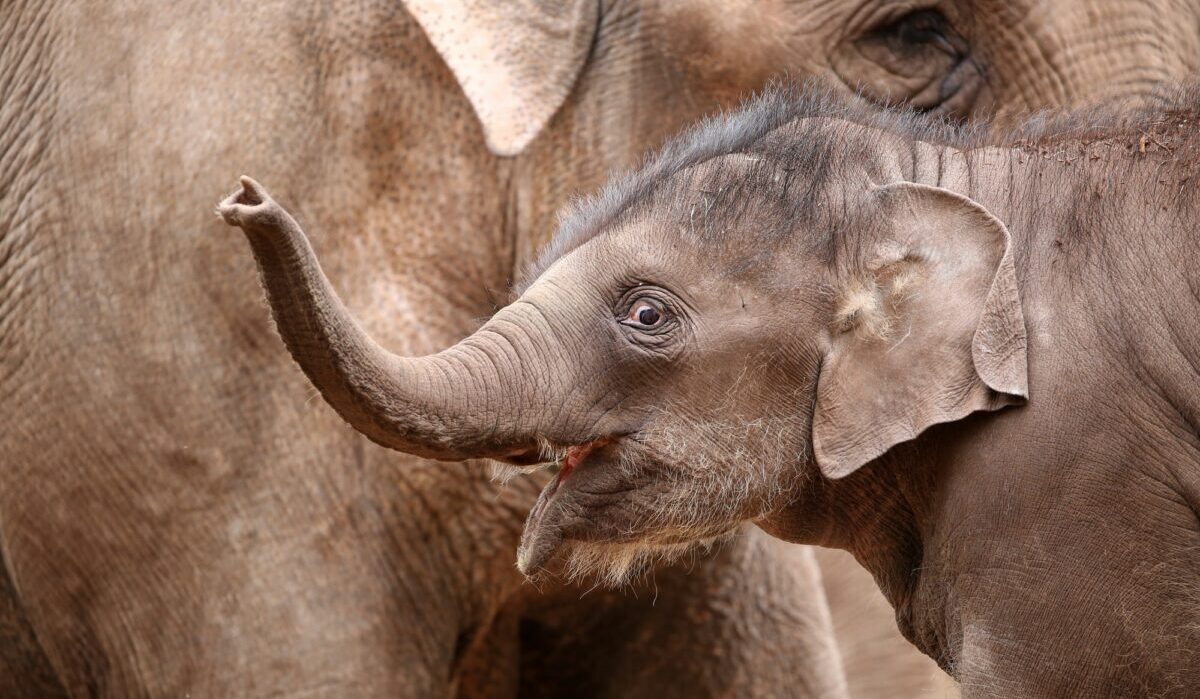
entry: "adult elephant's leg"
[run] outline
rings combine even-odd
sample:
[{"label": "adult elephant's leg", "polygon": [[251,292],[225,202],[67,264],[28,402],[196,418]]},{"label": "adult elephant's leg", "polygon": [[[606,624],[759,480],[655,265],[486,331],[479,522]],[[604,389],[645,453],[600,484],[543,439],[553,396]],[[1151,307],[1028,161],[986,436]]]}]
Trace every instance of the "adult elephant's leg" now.
[{"label": "adult elephant's leg", "polygon": [[458,656],[455,669],[455,699],[516,699],[519,695],[521,606],[517,604],[504,607],[474,628],[466,632],[460,639]]},{"label": "adult elephant's leg", "polygon": [[[8,546],[22,595],[39,639],[73,695],[85,696],[210,696],[413,697],[446,696],[460,610],[454,586],[441,572],[410,569],[401,542],[427,529],[424,516],[395,516],[419,509],[401,499],[403,484],[373,476],[371,471],[405,472],[409,464],[367,465],[357,457],[359,440],[305,440],[289,432],[287,443],[310,458],[263,449],[258,458],[212,451],[171,451],[103,460],[103,472],[82,469],[80,478],[60,478],[5,503],[5,530],[21,524],[24,533]],[[70,464],[53,452],[47,464]]]},{"label": "adult elephant's leg", "polygon": [[522,696],[551,698],[582,685],[593,689],[585,696],[660,699],[721,696],[846,697],[846,685],[817,566],[810,549],[780,542],[750,528],[709,557],[660,569],[628,590],[604,591],[576,588],[541,602],[523,623]]}]

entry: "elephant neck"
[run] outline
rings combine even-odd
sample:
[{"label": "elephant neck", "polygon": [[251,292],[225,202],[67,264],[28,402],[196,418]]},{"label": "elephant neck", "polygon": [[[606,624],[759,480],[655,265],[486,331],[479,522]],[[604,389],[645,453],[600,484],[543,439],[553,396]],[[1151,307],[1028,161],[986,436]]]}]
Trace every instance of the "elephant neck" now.
[{"label": "elephant neck", "polygon": [[907,638],[946,669],[951,655],[938,638],[944,636],[939,609],[926,608],[920,595],[921,575],[931,563],[925,544],[929,531],[936,526],[939,516],[935,484],[939,476],[931,461],[916,458],[913,442],[900,445],[846,477],[834,480],[823,477],[815,463],[808,463],[800,489],[784,508],[756,523],[768,533],[789,542],[848,550],[870,573],[894,610],[901,630]]}]

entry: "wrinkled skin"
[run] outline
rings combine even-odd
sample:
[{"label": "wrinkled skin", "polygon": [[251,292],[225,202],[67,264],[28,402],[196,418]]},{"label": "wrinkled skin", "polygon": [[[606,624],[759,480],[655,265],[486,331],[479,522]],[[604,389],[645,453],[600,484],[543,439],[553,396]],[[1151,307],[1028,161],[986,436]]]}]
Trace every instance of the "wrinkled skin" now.
[{"label": "wrinkled skin", "polygon": [[346,419],[379,443],[440,459],[476,455],[526,462],[556,444],[560,468],[528,518],[518,563],[528,573],[565,556],[569,566],[619,579],[635,552],[660,552],[729,532],[746,520],[787,541],[845,548],[872,571],[909,639],[960,680],[965,696],[1188,696],[1200,682],[1200,446],[1198,432],[1200,242],[1196,240],[1199,98],[1187,95],[1175,110],[1103,128],[1088,115],[992,145],[821,97],[775,93],[672,144],[638,175],[619,181],[569,215],[522,295],[471,336],[434,356],[402,359],[374,345],[333,294],[296,222],[250,179],[219,210],[250,239],[282,337],[327,401]]},{"label": "wrinkled skin", "polygon": [[[666,631],[645,600],[594,594],[572,614],[571,587],[538,596],[511,567],[522,521],[545,477],[520,478],[500,490],[479,466],[445,467],[387,452],[354,435],[316,401],[271,334],[244,253],[222,242],[207,212],[233,172],[254,172],[298,203],[345,301],[379,341],[404,354],[432,351],[471,333],[505,295],[515,269],[547,240],[557,207],[687,122],[759,86],[774,71],[829,74],[880,99],[904,99],[957,114],[1071,102],[1109,89],[1136,94],[1152,79],[1179,74],[1196,66],[1192,4],[1132,4],[1079,23],[1098,3],[1072,2],[1028,13],[1005,2],[943,7],[950,31],[930,33],[849,3],[760,2],[682,15],[683,3],[601,3],[576,42],[509,53],[524,73],[552,77],[527,124],[491,104],[470,102],[445,50],[429,42],[436,18],[419,25],[397,2],[307,3],[89,3],[20,0],[0,4],[0,386],[12,408],[0,414],[0,527],[5,575],[0,580],[0,694],[200,695],[426,696],[485,691],[504,696],[522,681],[513,669],[538,664],[519,652],[520,622],[538,622],[537,646],[549,648],[603,608],[651,642]],[[691,572],[729,595],[708,595],[689,578],[677,600],[712,625],[685,637],[724,645],[746,633],[788,651],[742,658],[741,672],[806,692],[828,673],[820,598],[805,592],[815,572],[807,555],[756,556],[775,545],[758,538]],[[709,677],[715,667],[693,668],[712,648],[679,647],[675,671],[641,679],[634,689],[655,697],[693,691],[676,677]],[[623,637],[591,643],[593,667],[627,667],[649,651]],[[977,90],[945,89],[946,100],[932,99],[926,85],[963,85],[953,68],[964,36],[985,79]],[[854,59],[856,39],[878,27],[900,45],[867,50],[902,80]],[[724,582],[738,575],[776,579],[775,600]],[[1019,28],[991,36],[997,13]],[[629,697],[630,687],[608,684],[593,691]],[[796,681],[797,667],[812,668],[811,684]],[[755,619],[750,630],[728,619]]]}]

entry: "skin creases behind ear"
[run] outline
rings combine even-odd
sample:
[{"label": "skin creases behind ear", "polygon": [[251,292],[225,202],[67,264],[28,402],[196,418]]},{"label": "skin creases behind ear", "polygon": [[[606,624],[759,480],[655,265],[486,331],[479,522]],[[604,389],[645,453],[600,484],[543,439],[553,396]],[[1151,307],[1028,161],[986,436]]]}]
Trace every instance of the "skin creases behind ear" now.
[{"label": "skin creases behind ear", "polygon": [[844,280],[831,332],[832,346],[820,373],[813,422],[814,451],[821,471],[829,478],[842,477],[936,424],[954,421],[980,410],[992,410],[1022,402],[1027,396],[1026,336],[1008,232],[1004,224],[975,201],[945,189],[901,181],[871,191],[871,214],[883,222],[862,266],[860,278]]},{"label": "skin creases behind ear", "polygon": [[517,155],[532,141],[564,102],[586,62],[600,16],[596,0],[403,0],[406,8],[419,23],[438,52],[454,74],[482,124],[488,147],[499,156]]}]

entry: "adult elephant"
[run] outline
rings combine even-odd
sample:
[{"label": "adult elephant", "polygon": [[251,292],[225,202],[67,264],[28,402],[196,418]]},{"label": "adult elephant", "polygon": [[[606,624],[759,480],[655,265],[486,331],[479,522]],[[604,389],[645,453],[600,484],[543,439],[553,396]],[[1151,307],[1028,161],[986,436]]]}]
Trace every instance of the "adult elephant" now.
[{"label": "adult elephant", "polygon": [[1069,102],[1109,89],[1128,93],[1196,66],[1195,3],[1084,3],[606,2],[294,2],[82,3],[18,0],[0,5],[0,381],[7,408],[0,414],[1,688],[2,695],[210,696],[271,694],[317,696],[553,695],[582,682],[597,696],[741,693],[835,695],[842,690],[810,554],[781,551],[759,538],[744,539],[691,572],[662,571],[657,603],[551,587],[544,595],[524,584],[511,565],[522,520],[540,485],[531,477],[498,489],[479,467],[442,467],[388,453],[355,435],[316,400],[270,330],[248,259],[211,215],[211,202],[237,172],[254,172],[298,209],[345,301],[373,335],[400,353],[425,354],[465,335],[503,298],[516,268],[548,237],[556,207],[696,116],[727,104],[779,72],[828,74],[878,100],[904,100],[951,114]]}]

